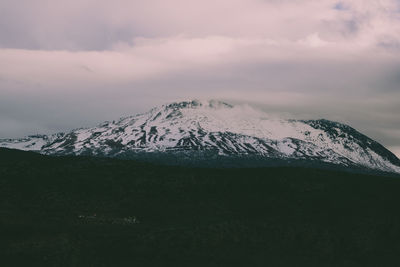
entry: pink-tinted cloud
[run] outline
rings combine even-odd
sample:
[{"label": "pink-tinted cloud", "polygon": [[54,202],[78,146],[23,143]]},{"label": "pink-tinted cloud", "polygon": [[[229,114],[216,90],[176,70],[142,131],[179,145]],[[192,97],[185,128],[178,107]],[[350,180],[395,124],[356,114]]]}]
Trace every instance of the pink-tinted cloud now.
[{"label": "pink-tinted cloud", "polygon": [[392,114],[400,114],[400,93],[398,88],[400,73],[400,13],[399,2],[395,0],[366,1],[360,0],[233,0],[203,1],[185,0],[112,1],[86,0],[77,1],[23,0],[18,1],[2,0],[0,6],[0,122],[8,126],[0,129],[0,136],[20,135],[45,131],[49,132],[93,124],[100,121],[139,112],[158,104],[181,98],[221,98],[229,100],[250,102],[272,112],[286,112],[307,117],[326,117],[350,123],[390,146],[400,146],[400,137],[395,136],[400,120]]}]

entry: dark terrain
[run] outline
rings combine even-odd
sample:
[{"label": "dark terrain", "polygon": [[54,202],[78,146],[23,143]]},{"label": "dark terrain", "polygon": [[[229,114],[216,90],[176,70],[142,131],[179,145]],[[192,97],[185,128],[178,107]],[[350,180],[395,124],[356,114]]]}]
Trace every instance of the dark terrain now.
[{"label": "dark terrain", "polygon": [[233,169],[191,168],[164,166],[125,160],[83,157],[50,157],[28,152],[0,149],[0,266],[278,266],[400,266],[400,177],[379,176],[300,167],[239,168]]}]

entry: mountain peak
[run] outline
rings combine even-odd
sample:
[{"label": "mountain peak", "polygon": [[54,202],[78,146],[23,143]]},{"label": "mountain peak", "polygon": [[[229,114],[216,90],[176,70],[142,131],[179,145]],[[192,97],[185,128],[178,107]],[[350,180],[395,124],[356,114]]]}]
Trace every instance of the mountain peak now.
[{"label": "mountain peak", "polygon": [[228,108],[233,108],[233,105],[226,103],[225,102],[213,99],[209,100],[201,100],[195,99],[193,100],[176,102],[164,105],[167,109],[187,109],[208,108],[219,109]]},{"label": "mountain peak", "polygon": [[344,168],[355,167],[400,173],[400,160],[384,147],[349,126],[326,120],[289,120],[272,117],[247,105],[238,105],[234,106],[218,100],[190,100],[171,103],[154,108],[148,112],[124,118],[90,128],[74,130],[68,133],[61,133],[48,136],[37,135],[21,139],[0,140],[0,147],[15,148],[25,150],[34,150],[44,154],[59,155],[87,155],[131,158],[146,157],[162,157],[182,162],[204,162],[209,163],[219,157],[224,157],[229,163],[233,160],[244,162],[251,158],[260,161],[305,161],[312,164],[318,163],[339,165]]}]

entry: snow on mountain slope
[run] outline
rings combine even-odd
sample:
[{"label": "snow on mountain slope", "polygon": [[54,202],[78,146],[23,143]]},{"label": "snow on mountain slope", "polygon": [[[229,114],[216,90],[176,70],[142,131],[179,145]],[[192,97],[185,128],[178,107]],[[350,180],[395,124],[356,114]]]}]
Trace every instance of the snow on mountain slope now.
[{"label": "snow on mountain slope", "polygon": [[44,154],[69,155],[92,155],[116,157],[128,153],[177,153],[184,152],[188,158],[191,152],[208,151],[222,156],[237,157],[252,155],[269,159],[293,159],[310,160],[347,166],[355,166],[400,173],[400,160],[389,151],[376,142],[346,125],[326,120],[287,120],[271,117],[267,114],[247,106],[234,106],[218,101],[199,101],[195,100],[169,104],[154,108],[146,113],[128,117],[116,121],[103,123],[96,127],[74,130],[68,133],[63,133],[47,136],[33,136],[17,140],[0,140],[0,147],[15,148],[25,150],[34,150]]},{"label": "snow on mountain slope", "polygon": [[43,146],[47,144],[48,140],[47,136],[43,135],[33,135],[25,138],[17,139],[0,139],[0,147],[5,147],[13,149],[26,150],[36,151],[40,151]]}]

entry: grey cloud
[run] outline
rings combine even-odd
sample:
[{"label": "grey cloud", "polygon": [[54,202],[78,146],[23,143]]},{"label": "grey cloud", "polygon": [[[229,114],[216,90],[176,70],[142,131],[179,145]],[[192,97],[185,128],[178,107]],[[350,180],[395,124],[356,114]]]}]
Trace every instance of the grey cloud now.
[{"label": "grey cloud", "polygon": [[342,2],[339,2],[335,3],[335,4],[333,8],[337,10],[346,10],[349,8]]},{"label": "grey cloud", "polygon": [[331,0],[317,1],[313,0],[283,1],[240,0],[230,1],[226,0],[216,1],[184,1],[172,0],[167,2],[160,0],[138,1],[116,0],[111,2],[86,0],[76,1],[21,0],[17,1],[5,0],[0,3],[0,32],[0,47],[7,48],[61,50],[105,50],[120,42],[129,43],[136,37],[165,37],[182,34],[194,37],[203,37],[211,35],[217,35],[237,37],[249,37],[262,36],[267,38],[295,40],[317,32],[329,40],[339,40],[352,37],[356,34],[361,34],[364,41],[372,42],[376,35],[386,34],[398,40],[399,35],[396,31],[399,18],[390,11],[399,5],[395,0],[379,1],[379,4],[357,0],[350,0],[338,2]]}]

